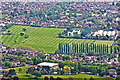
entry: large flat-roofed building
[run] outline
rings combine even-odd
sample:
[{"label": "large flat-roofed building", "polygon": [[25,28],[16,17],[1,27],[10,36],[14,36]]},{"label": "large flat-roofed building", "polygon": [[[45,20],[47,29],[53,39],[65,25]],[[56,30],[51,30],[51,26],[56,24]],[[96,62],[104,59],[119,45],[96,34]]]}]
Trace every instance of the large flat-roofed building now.
[{"label": "large flat-roofed building", "polygon": [[37,64],[37,67],[47,67],[55,69],[59,67],[59,64],[58,63],[54,63],[45,62]]}]

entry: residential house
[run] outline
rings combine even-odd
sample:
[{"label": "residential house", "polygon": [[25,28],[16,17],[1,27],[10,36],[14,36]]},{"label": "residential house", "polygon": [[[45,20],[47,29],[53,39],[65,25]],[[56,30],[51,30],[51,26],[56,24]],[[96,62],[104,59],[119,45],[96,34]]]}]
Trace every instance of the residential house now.
[{"label": "residential house", "polygon": [[78,29],[71,29],[73,30],[69,30],[67,33],[67,36],[73,36],[77,34],[80,34],[80,30]]}]

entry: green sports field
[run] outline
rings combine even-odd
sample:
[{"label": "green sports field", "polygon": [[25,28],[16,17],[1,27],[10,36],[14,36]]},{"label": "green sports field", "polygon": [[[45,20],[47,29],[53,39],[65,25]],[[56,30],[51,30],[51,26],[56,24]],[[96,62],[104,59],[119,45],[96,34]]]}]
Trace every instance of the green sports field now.
[{"label": "green sports field", "polygon": [[101,77],[93,75],[81,74],[77,74],[79,75],[42,75],[42,79],[43,78],[46,76],[50,78],[50,76],[53,76],[55,78],[59,77],[64,78],[91,78],[89,77],[97,78],[101,78]]},{"label": "green sports field", "polygon": [[[113,78],[107,78],[101,77],[94,75],[80,74],[76,75],[41,75],[43,76],[36,78],[38,79],[33,79],[35,78],[31,75],[27,74],[19,74],[15,75],[16,76],[18,76],[19,80],[25,80],[23,79],[28,80],[44,80],[45,77],[48,77],[49,79],[50,80],[50,77],[52,76],[54,79],[58,77],[62,78],[64,80],[84,80],[85,77],[87,80],[89,80],[91,77],[95,80],[113,80]],[[14,77],[14,76],[13,76],[13,77]]]},{"label": "green sports field", "polygon": [[[90,43],[94,41],[95,40],[83,39],[72,39],[62,38],[58,38],[58,34],[64,31],[66,29],[56,28],[50,28],[36,27],[24,26],[18,25],[20,26],[16,25],[14,26],[13,26],[6,30],[6,33],[9,29],[12,33],[12,35],[2,35],[2,41],[4,45],[8,46],[15,47],[19,45],[31,46],[31,47],[36,49],[37,50],[38,48],[42,48],[46,51],[44,52],[48,52],[51,53],[56,51],[58,47],[58,44],[61,43],[74,43],[72,42],[77,43]],[[26,28],[27,30],[23,33],[26,34],[30,37],[27,38],[24,38],[24,36],[20,36],[20,33],[24,31],[21,29]],[[100,41],[95,41],[95,44],[102,44],[105,42],[103,41],[98,40]],[[110,41],[104,44],[107,44],[111,45],[113,42],[114,41]],[[15,42],[16,40],[16,44]]]},{"label": "green sports field", "polygon": [[[19,74],[19,68],[23,69],[22,70],[21,73],[26,73],[26,66],[23,66],[21,67],[9,68],[5,70],[8,71],[11,69],[14,69],[16,73],[18,72]],[[28,67],[29,67],[29,66],[28,65]]]}]

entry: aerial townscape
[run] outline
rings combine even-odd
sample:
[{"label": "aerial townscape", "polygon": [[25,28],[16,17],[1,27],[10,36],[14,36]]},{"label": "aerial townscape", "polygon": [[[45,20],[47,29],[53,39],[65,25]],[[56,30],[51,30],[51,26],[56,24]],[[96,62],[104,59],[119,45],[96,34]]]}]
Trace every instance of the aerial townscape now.
[{"label": "aerial townscape", "polygon": [[0,79],[3,80],[26,80],[24,79],[31,80],[100,80],[120,80],[120,2],[117,0],[104,1],[90,0],[66,1],[35,1],[31,2],[25,1],[12,1],[8,2],[3,0],[4,1],[0,1],[0,12],[3,16],[0,16],[0,27],[1,35],[0,40],[1,38],[0,45],[1,49],[0,56]]}]

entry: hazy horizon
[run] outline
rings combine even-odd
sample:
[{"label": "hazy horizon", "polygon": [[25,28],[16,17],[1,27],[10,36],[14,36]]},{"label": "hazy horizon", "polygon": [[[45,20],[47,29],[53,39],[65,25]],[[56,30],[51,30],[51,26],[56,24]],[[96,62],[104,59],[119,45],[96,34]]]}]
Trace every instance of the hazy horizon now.
[{"label": "hazy horizon", "polygon": [[70,1],[77,2],[96,2],[94,1],[99,2],[114,2],[112,1],[116,2],[120,1],[120,0],[4,0],[0,1],[0,2],[4,2],[5,1],[9,2],[13,1],[14,2],[18,1],[29,2],[37,2],[35,1],[44,2],[49,2],[47,1],[52,2],[57,2],[55,1],[60,2],[72,2]]}]

